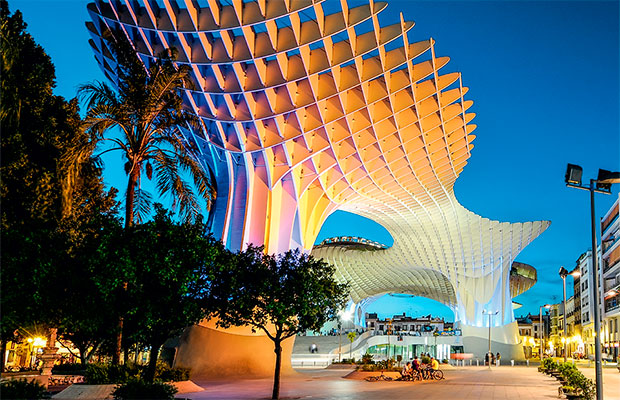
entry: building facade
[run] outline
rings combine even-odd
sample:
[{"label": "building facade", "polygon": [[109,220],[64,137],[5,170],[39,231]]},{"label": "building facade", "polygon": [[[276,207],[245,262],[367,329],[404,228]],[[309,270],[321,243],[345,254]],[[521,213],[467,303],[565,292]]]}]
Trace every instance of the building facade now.
[{"label": "building facade", "polygon": [[541,319],[539,314],[529,314],[526,316],[517,318],[517,322],[519,327],[519,334],[525,358],[538,358],[540,353],[540,346],[543,345],[543,352],[546,354],[550,354],[551,313],[545,309]]},{"label": "building facade", "polygon": [[[595,343],[594,336],[594,321],[593,317],[594,307],[594,303],[591,299],[591,289],[593,285],[592,272],[592,253],[589,249],[579,257],[578,262],[580,272],[581,318],[581,335],[584,346],[584,356],[591,359],[594,359],[594,347]],[[599,314],[602,324],[603,309],[603,305],[599,303]],[[597,252],[598,261],[598,265],[601,265],[600,245]],[[603,281],[602,269],[599,267],[599,282]],[[599,284],[599,298],[602,298],[603,291]]]},{"label": "building facade", "polygon": [[604,295],[604,310],[601,336],[603,348],[602,350],[606,357],[614,361],[618,361],[620,337],[619,328],[620,320],[620,232],[619,211],[620,194],[613,205],[601,220],[602,266],[602,272],[603,276],[602,283]]},{"label": "building facade", "polygon": [[389,333],[396,335],[413,335],[418,336],[431,335],[436,332],[443,332],[453,329],[453,323],[447,322],[442,318],[434,317],[430,315],[413,318],[408,316],[404,313],[401,315],[396,315],[391,318],[380,320],[375,313],[366,313],[366,328],[375,335],[384,335]]}]

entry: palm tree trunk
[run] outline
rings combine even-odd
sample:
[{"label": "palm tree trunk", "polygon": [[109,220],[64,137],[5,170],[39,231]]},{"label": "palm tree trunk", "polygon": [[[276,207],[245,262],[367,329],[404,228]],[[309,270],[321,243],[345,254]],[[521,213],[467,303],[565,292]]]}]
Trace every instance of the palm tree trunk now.
[{"label": "palm tree trunk", "polygon": [[[125,229],[127,229],[133,224],[135,193],[136,185],[140,171],[140,166],[136,164],[130,172],[126,194],[126,210]],[[120,359],[122,344],[123,328],[124,322],[123,315],[119,315],[117,325],[117,333],[114,351],[112,361],[113,364],[120,364]],[[123,282],[123,289],[127,291],[127,282]]]},{"label": "palm tree trunk", "polygon": [[126,209],[125,228],[129,227],[133,224],[134,212],[135,194],[136,186],[140,173],[140,165],[136,164],[131,171],[129,177],[128,184],[126,192]]},{"label": "palm tree trunk", "polygon": [[275,347],[274,351],[276,354],[276,359],[274,377],[273,389],[272,396],[272,400],[276,400],[279,399],[280,385],[281,363],[282,349],[280,340],[275,340]]}]

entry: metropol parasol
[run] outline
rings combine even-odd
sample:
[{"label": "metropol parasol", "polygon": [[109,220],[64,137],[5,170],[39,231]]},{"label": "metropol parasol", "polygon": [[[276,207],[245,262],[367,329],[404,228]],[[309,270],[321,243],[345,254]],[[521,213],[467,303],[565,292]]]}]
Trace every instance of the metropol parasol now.
[{"label": "metropol parasol", "polygon": [[[264,244],[268,252],[281,252],[297,246],[337,266],[337,279],[349,282],[358,322],[369,299],[385,293],[406,293],[431,298],[449,306],[462,327],[466,351],[484,352],[489,323],[493,329],[493,341],[509,347],[518,344],[518,333],[514,319],[512,297],[530,288],[537,278],[533,267],[512,264],[518,253],[549,226],[549,221],[512,223],[490,220],[465,209],[454,196],[454,184],[472,153],[475,125],[460,73],[446,71],[449,58],[435,55],[433,39],[414,41],[413,23],[403,18],[385,22],[380,15],[388,3],[371,1],[351,7],[347,1],[295,0],[98,0],[88,6],[93,21],[88,23],[95,55],[106,75],[115,80],[114,62],[102,34],[109,29],[121,29],[132,42],[137,54],[147,66],[166,48],[177,48],[177,63],[190,65],[197,90],[185,90],[184,104],[204,121],[203,131],[187,131],[185,139],[197,145],[203,165],[212,172],[218,193],[209,219],[213,233],[234,251],[249,244]],[[370,245],[365,241],[332,240],[312,249],[323,222],[337,209],[367,217],[385,227],[395,240],[391,247]],[[498,313],[494,318],[487,318],[486,309]]]}]

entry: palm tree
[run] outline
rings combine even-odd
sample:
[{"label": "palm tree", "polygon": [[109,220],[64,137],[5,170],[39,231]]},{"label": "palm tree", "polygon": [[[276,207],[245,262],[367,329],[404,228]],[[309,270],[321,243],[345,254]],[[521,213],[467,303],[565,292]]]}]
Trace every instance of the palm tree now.
[{"label": "palm tree", "polygon": [[[125,201],[125,226],[129,228],[136,218],[140,221],[150,211],[148,195],[139,186],[144,173],[150,181],[154,175],[159,196],[173,195],[173,208],[178,207],[181,215],[194,216],[200,212],[200,207],[191,184],[182,178],[189,173],[198,192],[210,204],[214,194],[209,176],[197,160],[194,145],[183,138],[180,127],[199,127],[200,119],[183,108],[180,90],[192,86],[190,78],[191,67],[184,65],[176,68],[170,60],[171,52],[166,52],[147,69],[129,47],[126,39],[113,39],[112,44],[117,59],[118,91],[103,82],[90,83],[79,87],[78,94],[87,100],[86,129],[99,141],[111,142],[113,146],[104,152],[120,150],[125,160],[124,170],[128,177]],[[120,136],[105,135],[113,128],[119,128]],[[112,38],[120,38],[116,33]]]},{"label": "palm tree", "polygon": [[[199,127],[200,119],[184,109],[180,92],[182,88],[192,88],[189,66],[175,67],[171,60],[173,53],[168,50],[147,68],[140,60],[123,34],[118,32],[108,32],[105,36],[117,61],[117,91],[103,81],[82,85],[78,90],[78,95],[87,101],[86,129],[97,143],[112,143],[103,153],[117,150],[121,151],[125,161],[124,170],[128,177],[125,199],[125,228],[129,228],[135,220],[141,221],[150,211],[150,195],[141,189],[141,178],[145,175],[150,180],[154,177],[159,196],[172,195],[174,208],[178,208],[181,216],[194,217],[201,211],[194,189],[206,200],[209,208],[214,192],[209,176],[197,160],[194,145],[183,139],[180,127]],[[120,315],[117,328],[117,335],[113,362],[119,364],[124,316]],[[194,188],[183,176],[190,176],[193,180]],[[127,290],[127,281],[121,289]]]}]

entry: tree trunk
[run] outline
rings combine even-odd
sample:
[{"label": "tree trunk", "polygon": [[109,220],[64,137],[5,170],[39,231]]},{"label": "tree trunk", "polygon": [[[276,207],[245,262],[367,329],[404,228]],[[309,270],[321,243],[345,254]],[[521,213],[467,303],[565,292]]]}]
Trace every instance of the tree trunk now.
[{"label": "tree trunk", "polygon": [[0,343],[1,353],[0,368],[0,372],[3,372],[5,367],[6,349],[7,345],[7,341],[5,340],[1,340]]},{"label": "tree trunk", "polygon": [[75,344],[78,349],[80,357],[80,361],[83,366],[86,366],[87,362],[87,345],[79,344],[75,343]]},{"label": "tree trunk", "polygon": [[148,382],[153,382],[155,377],[156,366],[160,348],[163,343],[152,344],[150,351],[149,362],[146,373],[145,380]]},{"label": "tree trunk", "polygon": [[123,351],[123,359],[124,364],[128,364],[129,360],[129,348],[127,347],[125,347]]},{"label": "tree trunk", "polygon": [[118,365],[120,364],[120,360],[122,344],[122,335],[124,323],[124,320],[123,316],[119,316],[117,323],[117,331],[114,351],[112,359],[112,364]]},{"label": "tree trunk", "polygon": [[130,173],[126,193],[126,205],[125,228],[127,229],[133,224],[134,212],[135,194],[136,186],[140,173],[140,165],[135,165]]},{"label": "tree trunk", "polygon": [[[125,229],[127,229],[133,224],[134,209],[135,191],[136,185],[140,172],[140,165],[135,165],[129,175],[128,185],[126,193],[126,208]],[[114,364],[120,364],[120,357],[122,345],[123,325],[124,324],[123,315],[119,315],[117,326],[117,334],[114,352],[112,362]],[[127,282],[123,282],[123,288],[126,292],[127,289]]]},{"label": "tree trunk", "polygon": [[279,399],[280,385],[281,361],[282,349],[280,340],[275,340],[275,346],[274,351],[276,354],[276,358],[273,387],[272,400],[276,400]]}]

